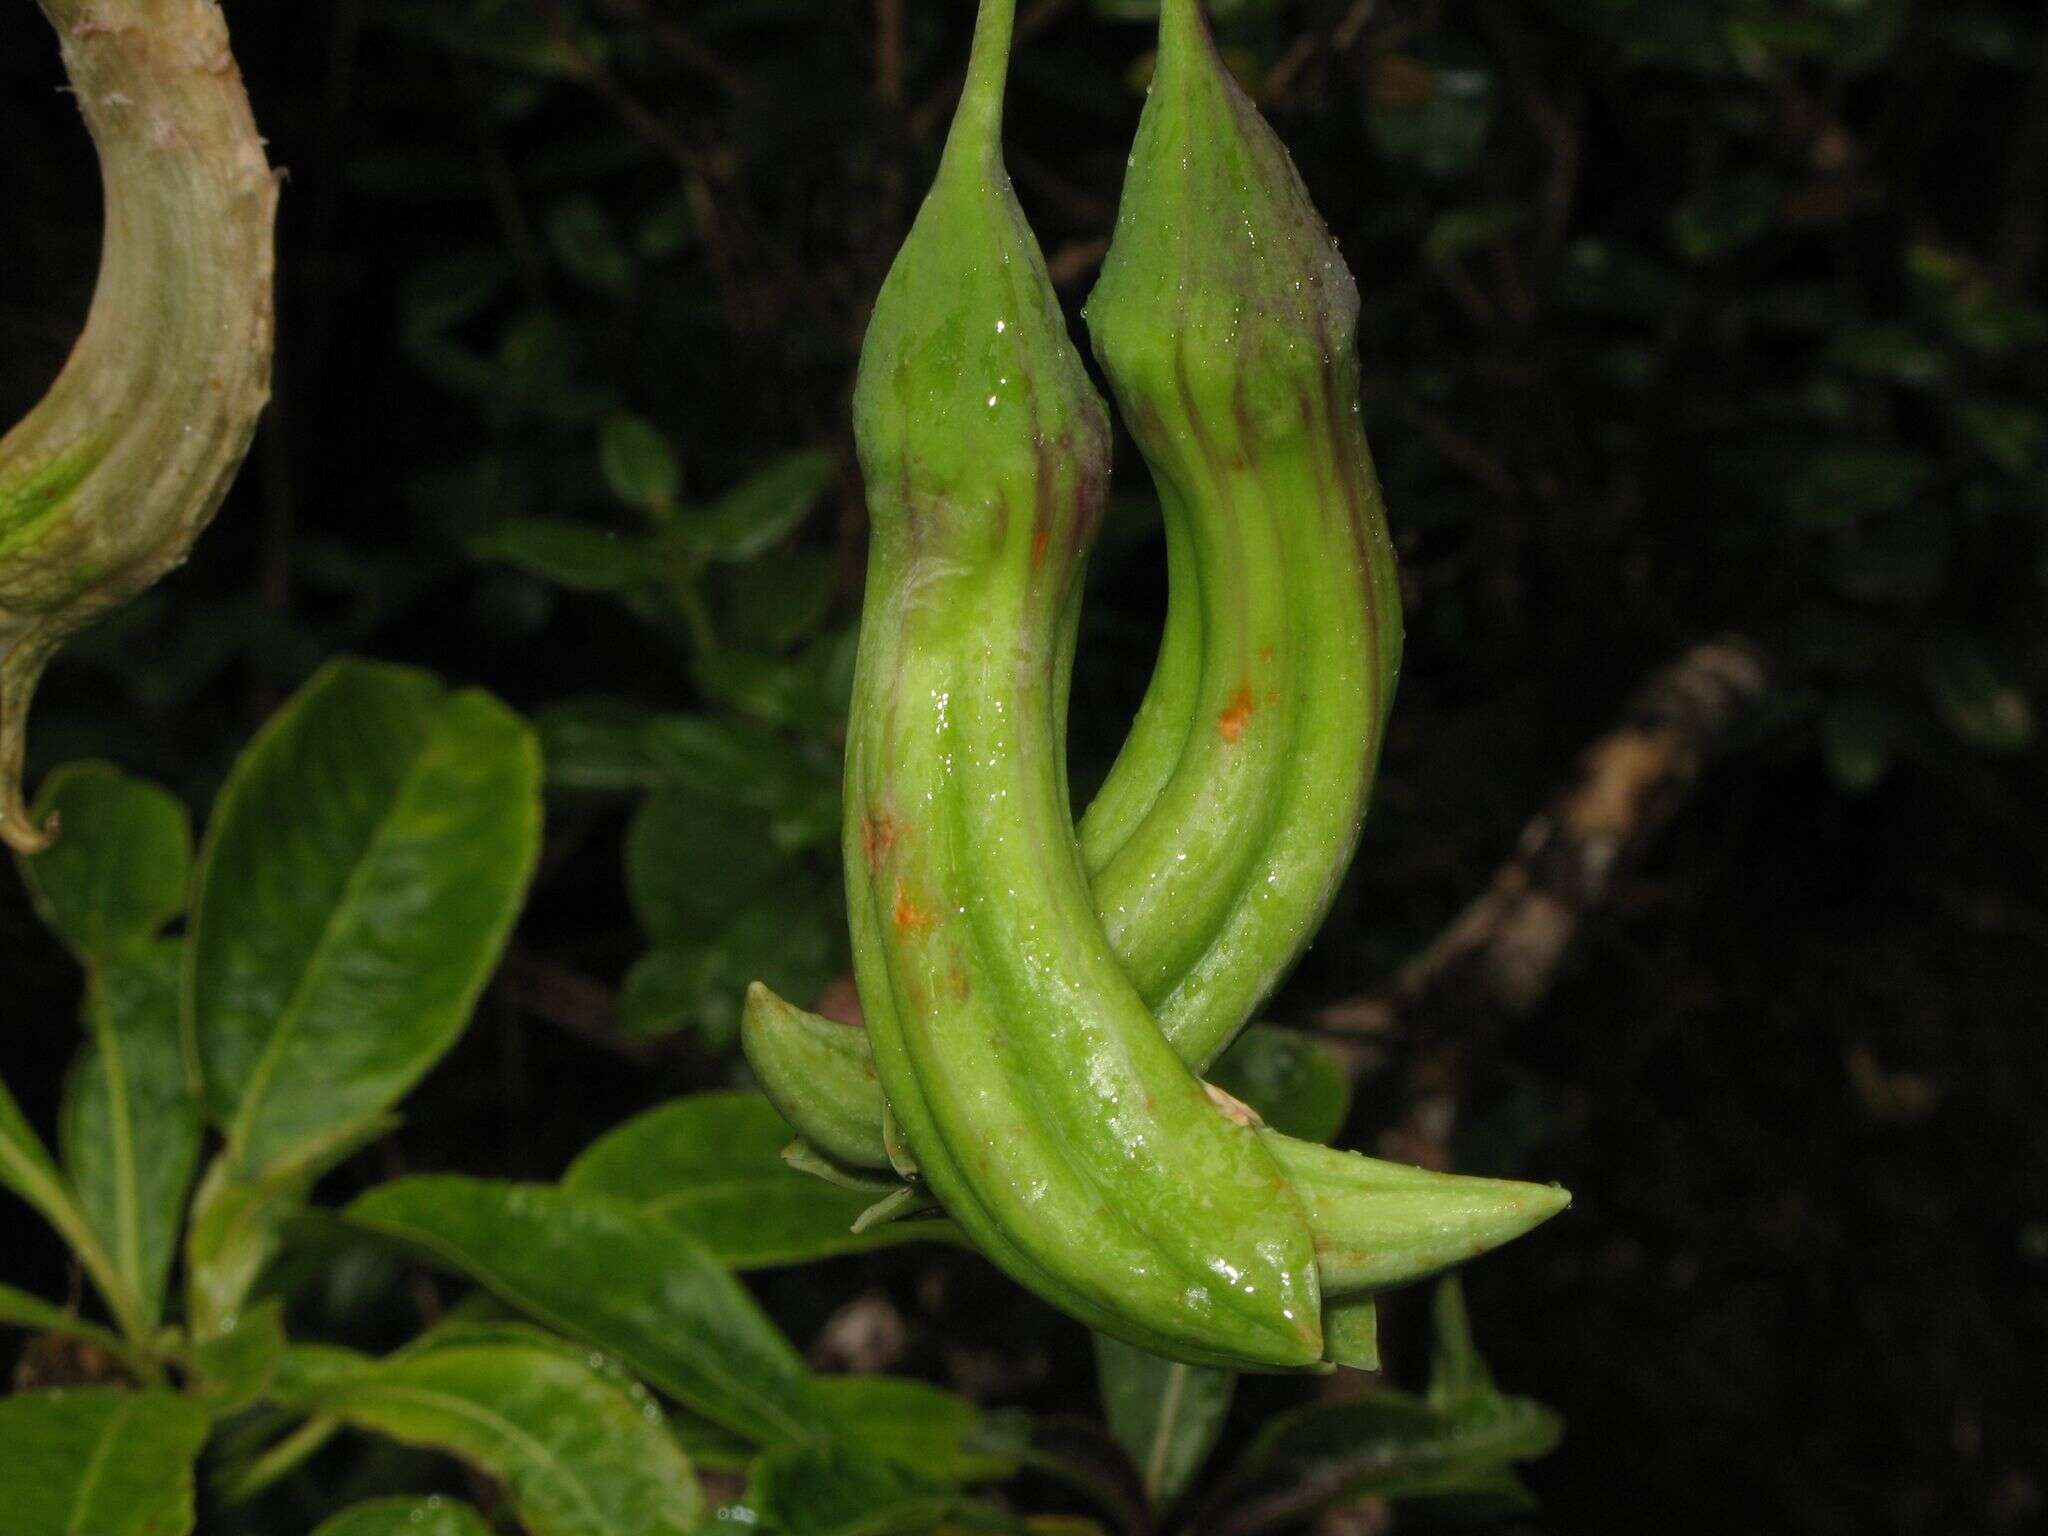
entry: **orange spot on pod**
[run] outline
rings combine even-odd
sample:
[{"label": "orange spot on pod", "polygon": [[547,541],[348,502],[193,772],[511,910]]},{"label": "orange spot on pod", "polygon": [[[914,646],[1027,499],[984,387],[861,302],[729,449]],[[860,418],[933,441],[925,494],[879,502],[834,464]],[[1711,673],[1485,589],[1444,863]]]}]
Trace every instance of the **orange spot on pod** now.
[{"label": "orange spot on pod", "polygon": [[931,927],[936,920],[936,915],[916,902],[903,884],[898,882],[892,919],[899,930],[907,933],[920,932]]},{"label": "orange spot on pod", "polygon": [[1249,685],[1241,686],[1228,705],[1218,716],[1218,730],[1226,742],[1234,744],[1241,739],[1252,716],[1258,707]]},{"label": "orange spot on pod", "polygon": [[860,821],[860,834],[864,856],[870,869],[877,869],[897,840],[900,832],[899,825],[887,816],[862,817]]},{"label": "orange spot on pod", "polygon": [[1036,569],[1042,566],[1048,553],[1050,538],[1050,529],[1042,525],[1035,530],[1031,552],[1031,566]]}]

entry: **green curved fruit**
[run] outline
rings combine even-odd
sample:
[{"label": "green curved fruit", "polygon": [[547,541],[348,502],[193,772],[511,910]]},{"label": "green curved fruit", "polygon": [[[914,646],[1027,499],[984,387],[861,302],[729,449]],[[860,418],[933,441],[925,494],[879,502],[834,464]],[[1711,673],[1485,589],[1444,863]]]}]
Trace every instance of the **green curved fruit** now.
[{"label": "green curved fruit", "polygon": [[1184,746],[1168,779],[1133,826],[1125,796],[1083,819],[1083,847],[1115,847],[1114,857],[1090,860],[1101,917],[1130,974],[1183,1056],[1200,1071],[1226,1045],[1314,935],[1356,846],[1398,669],[1402,624],[1393,555],[1359,412],[1355,285],[1284,149],[1222,64],[1195,0],[1164,0],[1156,71],[1140,126],[1114,238],[1086,315],[1096,351],[1169,509],[1180,509],[1196,542],[1189,601],[1200,605],[1205,650]]},{"label": "green curved fruit", "polygon": [[1071,344],[1040,255],[1012,195],[999,153],[1000,111],[1014,0],[983,0],[967,86],[935,183],[876,303],[855,395],[856,428],[874,528],[847,754],[847,872],[856,968],[880,1081],[903,1139],[945,1209],[994,1263],[1084,1321],[1146,1349],[1207,1363],[1299,1369],[1321,1359],[1320,1306],[1312,1241],[1300,1206],[1259,1138],[1221,1117],[1167,1042],[1102,935],[1075,845],[1059,745],[1071,608],[1101,507],[1109,453],[1106,415]]},{"label": "green curved fruit", "polygon": [[179,563],[218,507],[246,451],[268,392],[272,337],[273,226],[278,192],[231,53],[221,10],[209,0],[42,0],[59,34],[66,68],[99,156],[105,195],[105,233],[98,281],[86,326],[66,366],[43,400],[0,441],[0,840],[27,854],[46,846],[50,833],[30,820],[20,789],[27,709],[48,658],[69,634],[139,593]]},{"label": "green curved fruit", "polygon": [[[1506,1244],[1566,1208],[1570,1195],[1556,1186],[1435,1172],[1300,1140],[1261,1126],[1256,1132],[1300,1199],[1311,1228],[1325,1307],[1336,1298],[1377,1292],[1415,1281]],[[885,1170],[891,1165],[882,1141],[883,1098],[865,1032],[795,1008],[758,983],[748,990],[742,1039],[766,1094],[802,1138],[850,1169]]]}]

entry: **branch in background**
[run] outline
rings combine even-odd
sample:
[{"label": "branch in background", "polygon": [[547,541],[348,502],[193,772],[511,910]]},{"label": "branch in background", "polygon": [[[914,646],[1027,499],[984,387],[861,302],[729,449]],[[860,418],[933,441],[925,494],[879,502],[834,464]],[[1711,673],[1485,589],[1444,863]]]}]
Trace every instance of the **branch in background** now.
[{"label": "branch in background", "polygon": [[1384,1138],[1389,1154],[1429,1166],[1444,1167],[1470,1064],[1514,1021],[1530,1013],[1548,992],[1571,942],[1690,798],[1708,764],[1764,689],[1768,677],[1762,653],[1745,639],[1725,638],[1696,646],[1653,676],[1628,705],[1619,724],[1584,752],[1574,779],[1526,826],[1513,855],[1437,939],[1402,968],[1387,991],[1334,1004],[1314,1015],[1314,1026],[1337,1035],[1387,1036],[1398,1026],[1409,1039],[1407,1106],[1402,1123]]}]

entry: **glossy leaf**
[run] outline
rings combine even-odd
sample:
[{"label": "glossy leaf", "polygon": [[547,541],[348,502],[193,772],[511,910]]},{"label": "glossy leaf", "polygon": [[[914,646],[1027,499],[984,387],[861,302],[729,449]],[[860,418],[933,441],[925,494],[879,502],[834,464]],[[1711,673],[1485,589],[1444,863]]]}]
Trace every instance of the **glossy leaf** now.
[{"label": "glossy leaf", "polygon": [[1108,1423],[1138,1470],[1148,1500],[1155,1509],[1170,1505],[1187,1487],[1213,1450],[1227,1417],[1236,1382],[1236,1373],[1166,1360],[1103,1335],[1094,1336],[1099,1386]]},{"label": "glossy leaf", "polygon": [[790,1168],[782,1156],[794,1133],[761,1094],[735,1091],[692,1095],[652,1109],[610,1132],[585,1151],[563,1177],[564,1188],[623,1201],[688,1233],[727,1266],[744,1269],[810,1262],[825,1257],[952,1235],[951,1223],[922,1218],[884,1224],[857,1235],[850,1230],[854,1220],[875,1201],[872,1191],[843,1189]]},{"label": "glossy leaf", "polygon": [[830,455],[819,450],[788,454],[748,478],[712,505],[689,513],[677,530],[689,548],[713,559],[736,562],[749,561],[786,539],[815,508],[831,481],[835,466]]},{"label": "glossy leaf", "polygon": [[437,1494],[428,1496],[405,1496],[372,1500],[352,1506],[317,1526],[312,1536],[491,1536],[491,1526],[471,1504]]},{"label": "glossy leaf", "polygon": [[192,1400],[160,1392],[138,1393],[98,1388],[38,1392],[0,1399],[0,1482],[9,1536],[186,1536],[194,1522],[194,1463],[209,1429],[205,1412]]},{"label": "glossy leaf", "polygon": [[1015,1458],[985,1444],[984,1414],[976,1404],[957,1394],[914,1379],[875,1375],[821,1376],[814,1383],[816,1393],[849,1442],[878,1457],[934,1483],[963,1484],[1002,1480],[1016,1471]]},{"label": "glossy leaf", "polygon": [[701,1495],[685,1454],[661,1422],[660,1411],[561,1351],[539,1345],[505,1342],[443,1344],[370,1364],[313,1388],[297,1406],[410,1445],[437,1449],[457,1457],[498,1481],[522,1526],[533,1536],[657,1536],[694,1530],[702,1514]]},{"label": "glossy leaf", "polygon": [[772,1528],[786,1536],[911,1536],[932,1531],[941,1519],[960,1505],[959,1496],[914,1483],[900,1470],[844,1446],[785,1449],[758,1459],[749,1483],[748,1502]]},{"label": "glossy leaf", "polygon": [[153,1324],[161,1317],[164,1290],[201,1148],[202,1116],[188,1085],[178,1017],[182,945],[166,941],[102,961],[90,978],[84,1005],[92,1036],[67,1084],[60,1122],[61,1157],[89,1221],[142,1304],[146,1323]]},{"label": "glossy leaf", "polygon": [[801,1443],[824,1435],[828,1423],[799,1356],[749,1295],[702,1245],[671,1224],[587,1192],[446,1176],[405,1178],[372,1190],[347,1208],[350,1221],[410,1246],[483,1285],[499,1298],[537,1320],[615,1354],[646,1380],[702,1415],[761,1444]]},{"label": "glossy leaf", "polygon": [[18,861],[40,916],[86,964],[97,963],[148,941],[184,909],[192,864],[192,833],[186,807],[168,791],[106,763],[82,761],[55,770],[44,783],[32,813],[39,826],[57,817],[61,836],[46,852]]},{"label": "glossy leaf", "polygon": [[275,716],[239,761],[220,797],[201,859],[185,983],[186,1019],[213,1116],[227,1128],[230,1158],[240,1176],[252,1177],[395,1103],[456,1039],[498,958],[534,866],[539,840],[539,757],[531,729],[492,697],[476,692],[451,693],[427,673],[346,660],[326,668]]},{"label": "glossy leaf", "polygon": [[1341,1130],[1351,1105],[1350,1078],[1325,1048],[1305,1034],[1269,1025],[1254,1025],[1216,1062],[1209,1075],[1213,1082],[1255,1109],[1271,1128],[1297,1139],[1327,1143]]},{"label": "glossy leaf", "polygon": [[[97,1246],[98,1241],[69,1182],[19,1108],[4,1082],[0,1082],[0,1185],[10,1189],[44,1217],[76,1250],[84,1246]],[[111,1260],[100,1254],[94,1257],[110,1271]],[[118,1273],[108,1276],[118,1285]]]}]

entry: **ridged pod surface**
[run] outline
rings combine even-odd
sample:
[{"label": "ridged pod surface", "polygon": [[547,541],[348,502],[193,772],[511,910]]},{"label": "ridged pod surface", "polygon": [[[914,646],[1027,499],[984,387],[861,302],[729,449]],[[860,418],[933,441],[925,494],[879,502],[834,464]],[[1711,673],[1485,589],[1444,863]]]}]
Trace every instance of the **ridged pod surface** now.
[{"label": "ridged pod surface", "polygon": [[43,668],[64,637],[148,587],[182,560],[219,505],[246,452],[270,385],[276,182],[253,121],[220,10],[211,0],[42,0],[100,161],[106,208],[101,264],[89,318],[71,357],[44,399],[0,443],[0,840],[25,853],[46,846],[49,831],[30,822],[21,788],[27,710]]},{"label": "ridged pod surface", "polygon": [[[1435,1172],[1304,1141],[1262,1126],[1256,1131],[1301,1200],[1312,1231],[1325,1307],[1336,1298],[1407,1284],[1501,1246],[1567,1207],[1570,1195],[1555,1186]],[[848,1170],[883,1170],[891,1165],[882,1134],[883,1098],[864,1031],[797,1009],[758,983],[748,991],[743,1027],[747,1052],[766,1094],[806,1143]]]},{"label": "ridged pod surface", "polygon": [[983,0],[965,92],[933,187],[879,297],[862,358],[854,417],[872,517],[870,562],[847,754],[846,862],[856,970],[878,1074],[900,1136],[947,1213],[1008,1274],[1094,1327],[1151,1350],[1203,1363],[1294,1369],[1321,1358],[1320,1302],[1312,1241],[1302,1207],[1261,1141],[1216,1113],[1124,973],[1098,922],[1073,835],[1061,745],[1073,606],[1106,486],[1109,432],[1003,168],[998,142],[1014,0]]},{"label": "ridged pod surface", "polygon": [[[1402,636],[1395,562],[1359,412],[1355,284],[1283,147],[1223,65],[1195,0],[1164,0],[1156,69],[1131,160],[1114,239],[1086,313],[1096,352],[1162,493],[1174,583],[1161,663],[1122,760],[1080,827],[1101,918],[1129,973],[1181,1053],[1198,1071],[1222,1051],[1314,935],[1356,848],[1398,670]],[[1150,742],[1179,733],[1181,748],[1169,757]],[[1200,635],[1199,666],[1190,668],[1188,634]]]}]

